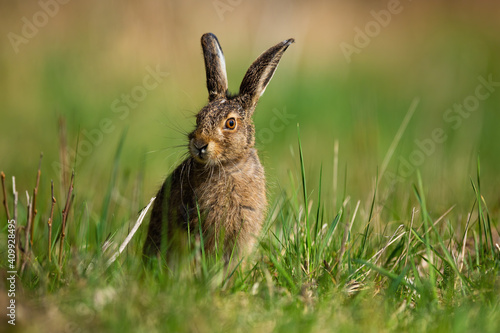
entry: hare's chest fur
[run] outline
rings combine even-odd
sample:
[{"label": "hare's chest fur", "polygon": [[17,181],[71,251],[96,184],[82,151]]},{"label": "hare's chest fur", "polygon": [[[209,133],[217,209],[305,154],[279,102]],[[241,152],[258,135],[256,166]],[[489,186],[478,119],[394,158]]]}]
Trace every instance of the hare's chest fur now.
[{"label": "hare's chest fur", "polygon": [[[266,194],[264,170],[254,149],[248,159],[236,165],[226,167],[220,166],[213,170],[207,170],[207,177],[198,177],[203,180],[193,188],[193,195],[204,218],[202,222],[206,228],[212,227],[223,230],[226,234],[242,234],[245,238],[247,233],[258,234],[261,228],[266,207]],[[197,220],[197,216],[193,216],[192,221]]]}]

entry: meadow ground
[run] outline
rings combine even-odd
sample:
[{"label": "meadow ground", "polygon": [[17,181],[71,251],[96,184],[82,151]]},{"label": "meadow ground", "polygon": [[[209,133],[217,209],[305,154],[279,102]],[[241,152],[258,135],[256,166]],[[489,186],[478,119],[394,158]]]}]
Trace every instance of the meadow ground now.
[{"label": "meadow ground", "polygon": [[[348,2],[208,2],[202,6],[189,2],[103,4],[99,1],[58,3],[50,8],[20,1],[1,5],[0,24],[4,36],[0,53],[0,170],[5,173],[5,189],[10,218],[17,214],[19,257],[16,264],[9,261],[7,210],[0,206],[0,307],[6,315],[11,299],[16,301],[16,326],[9,325],[7,315],[0,322],[0,330],[25,332],[154,331],[329,332],[333,331],[500,332],[500,130],[500,45],[497,16],[500,8],[493,0],[471,4],[443,2]],[[265,228],[252,265],[226,274],[217,258],[207,258],[186,273],[173,271],[161,264],[145,269],[140,255],[148,217],[114,263],[108,264],[165,177],[179,162],[186,149],[185,133],[193,127],[193,116],[206,101],[203,62],[198,38],[208,30],[217,34],[226,56],[230,89],[235,92],[246,69],[259,53],[281,40],[294,36],[296,43],[287,51],[255,114],[257,147],[267,173],[269,205]],[[33,244],[25,226],[32,216]],[[13,178],[19,197],[14,209]],[[28,209],[28,202],[35,201],[36,213]],[[56,201],[52,209],[51,180]],[[16,271],[14,285],[7,279]],[[47,223],[53,215],[51,233]]]}]

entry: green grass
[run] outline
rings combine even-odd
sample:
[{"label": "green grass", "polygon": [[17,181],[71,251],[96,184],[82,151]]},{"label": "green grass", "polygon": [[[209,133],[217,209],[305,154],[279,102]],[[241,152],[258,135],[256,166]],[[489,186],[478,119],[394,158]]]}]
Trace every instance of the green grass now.
[{"label": "green grass", "polygon": [[[308,157],[298,141],[300,172],[289,172],[290,180],[271,203],[261,242],[252,265],[226,273],[220,261],[202,255],[202,264],[182,271],[173,271],[160,262],[145,268],[140,255],[146,228],[144,224],[123,253],[111,266],[107,267],[107,261],[123,240],[137,217],[139,209],[124,211],[113,203],[113,195],[128,179],[118,168],[123,139],[119,143],[101,211],[89,210],[90,200],[85,200],[83,181],[76,182],[74,200],[63,250],[63,265],[56,264],[59,255],[56,235],[60,232],[61,211],[55,217],[52,253],[47,253],[47,229],[44,225],[43,212],[37,215],[35,239],[30,260],[23,273],[18,276],[17,298],[19,315],[17,329],[21,331],[50,331],[77,328],[83,331],[260,331],[419,331],[497,332],[500,328],[500,300],[499,295],[500,253],[493,243],[492,229],[499,216],[491,216],[481,192],[480,164],[478,159],[476,177],[471,180],[468,208],[453,206],[446,212],[429,212],[423,178],[418,173],[414,184],[408,182],[400,185],[401,190],[388,189],[376,182],[366,201],[354,201],[349,195],[349,186],[345,184],[340,207],[333,209],[329,197],[322,196],[322,170],[307,170],[304,161]],[[397,218],[389,207],[401,197],[401,191],[413,191],[413,195],[403,204]],[[319,177],[318,194],[309,192],[306,174],[317,171]],[[48,200],[47,194],[40,193],[39,202]],[[20,222],[27,214],[19,207]],[[468,216],[467,229],[463,229],[464,215]],[[3,228],[2,247],[8,230]],[[106,251],[102,246],[104,242],[112,243]],[[2,256],[2,267],[6,268],[6,256]]]}]

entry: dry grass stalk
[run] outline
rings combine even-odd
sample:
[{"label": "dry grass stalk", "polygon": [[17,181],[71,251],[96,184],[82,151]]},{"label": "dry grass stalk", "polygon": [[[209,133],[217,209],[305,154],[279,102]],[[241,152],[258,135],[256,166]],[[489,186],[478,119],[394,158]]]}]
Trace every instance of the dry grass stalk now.
[{"label": "dry grass stalk", "polygon": [[143,209],[138,218],[134,226],[124,241],[120,246],[118,251],[114,253],[112,257],[107,261],[106,267],[109,267],[118,257],[125,249],[126,247],[137,231],[142,223],[155,198],[154,196],[150,201],[148,205]]},{"label": "dry grass stalk", "polygon": [[65,118],[60,116],[59,121],[59,135],[60,147],[59,151],[61,164],[62,165],[60,179],[62,188],[65,189],[68,185],[68,163],[67,158],[68,160],[67,150],[66,127]]},{"label": "dry grass stalk", "polygon": [[337,138],[334,143],[334,150],[333,171],[333,203],[336,208],[337,202],[337,194],[338,174],[338,167],[339,147],[339,142]]},{"label": "dry grass stalk", "polygon": [[72,202],[72,194],[74,186],[74,170],[71,177],[70,185],[68,191],[66,203],[62,213],[62,221],[61,236],[60,241],[59,262],[59,266],[62,267],[63,246],[64,242],[65,234],[65,229],[71,202]]},{"label": "dry grass stalk", "polygon": [[13,217],[17,224],[17,211],[18,197],[18,193],[16,189],[15,175],[14,177],[13,175],[12,180],[13,187],[14,205],[14,213]]},{"label": "dry grass stalk", "polygon": [[460,274],[462,272],[465,256],[466,250],[467,238],[469,227],[470,222],[471,218],[471,214],[469,212],[467,219],[463,241],[462,251],[460,255],[459,256],[458,261],[460,265],[459,270]]},{"label": "dry grass stalk", "polygon": [[52,201],[50,215],[48,222],[48,230],[49,233],[48,238],[48,252],[49,262],[51,262],[51,246],[52,238],[51,240],[52,230],[52,225],[54,208],[56,201],[54,194],[54,183],[52,179],[51,182],[51,193]]},{"label": "dry grass stalk", "polygon": [[41,166],[43,155],[41,152],[40,157],[38,170],[37,172],[36,185],[33,191],[32,205],[31,208],[32,209],[31,216],[31,225],[29,230],[30,234],[30,245],[32,248],[33,244],[34,226],[35,222],[35,218],[37,213],[36,206],[36,202],[39,185],[41,173]]},{"label": "dry grass stalk", "polygon": [[21,234],[25,229],[25,227],[21,226],[20,226],[16,228],[16,269],[18,272],[21,264],[21,262],[20,258],[22,259],[24,255],[24,248],[22,247],[21,238]]},{"label": "dry grass stalk", "polygon": [[10,219],[10,214],[7,202],[7,197],[5,183],[5,173],[2,171],[0,174],[1,178],[3,193],[3,206],[4,204],[8,222]]},{"label": "dry grass stalk", "polygon": [[412,213],[411,218],[410,227],[408,231],[408,241],[406,249],[405,261],[405,265],[406,267],[408,263],[409,251],[410,246],[412,239],[412,232],[415,214],[416,213],[416,209],[414,206],[412,209]]},{"label": "dry grass stalk", "polygon": [[27,263],[30,252],[30,239],[29,235],[30,235],[29,231],[31,227],[32,221],[32,199],[30,199],[28,191],[26,191],[27,203],[27,209],[28,215],[27,222],[26,226],[24,230],[25,234],[25,240],[23,253],[23,257],[21,269],[21,274],[23,273]]},{"label": "dry grass stalk", "polygon": [[[351,234],[352,227],[358,211],[360,204],[360,200],[358,200],[353,214],[350,223],[346,223],[344,231],[344,234],[341,242],[341,246],[340,251],[338,257],[337,264],[338,268],[342,262],[344,254],[345,254],[347,242],[350,234]],[[338,274],[337,276],[337,280],[338,280],[340,276]],[[348,203],[346,202],[348,201],[344,202],[344,206]],[[340,268],[337,273],[340,274]]]}]

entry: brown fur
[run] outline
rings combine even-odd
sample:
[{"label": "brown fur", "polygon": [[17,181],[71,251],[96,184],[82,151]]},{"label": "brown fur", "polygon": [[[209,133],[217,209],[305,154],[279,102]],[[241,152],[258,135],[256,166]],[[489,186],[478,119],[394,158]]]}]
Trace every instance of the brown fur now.
[{"label": "brown fur", "polygon": [[257,102],[272,77],[282,55],[294,39],[285,40],[266,51],[251,65],[244,78],[237,96],[231,97],[227,91],[227,80],[224,57],[217,38],[212,34],[204,34],[202,38],[209,96],[209,103],[197,114],[195,130],[188,135],[190,157],[183,161],[165,181],[158,193],[154,204],[144,251],[147,257],[165,250],[168,258],[186,251],[187,232],[194,235],[201,233],[206,252],[213,253],[220,244],[227,263],[234,250],[237,256],[244,256],[252,249],[261,230],[266,210],[266,187],[264,171],[255,148],[255,132],[252,117]]}]

